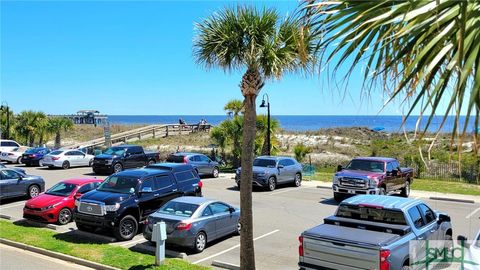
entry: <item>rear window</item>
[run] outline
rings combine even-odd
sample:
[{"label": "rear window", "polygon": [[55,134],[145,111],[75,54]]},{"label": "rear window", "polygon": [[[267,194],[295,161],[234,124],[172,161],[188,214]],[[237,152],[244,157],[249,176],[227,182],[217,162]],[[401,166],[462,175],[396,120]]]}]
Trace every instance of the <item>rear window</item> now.
[{"label": "rear window", "polygon": [[269,167],[273,168],[276,167],[276,161],[272,159],[255,159],[253,163],[253,166],[262,167]]},{"label": "rear window", "polygon": [[168,156],[166,161],[172,163],[183,163],[184,161],[184,156],[176,155],[172,155]]},{"label": "rear window", "polygon": [[337,212],[334,216],[339,217],[348,218],[360,220],[378,222],[401,225],[407,225],[403,212],[395,210],[387,209],[380,209],[369,207],[362,207],[355,205],[342,204],[338,208]]},{"label": "rear window", "polygon": [[58,151],[53,151],[49,154],[52,155],[59,155],[63,153],[63,151],[60,151],[56,150]]},{"label": "rear window", "polygon": [[195,176],[192,171],[182,171],[184,172],[179,172],[175,173],[175,178],[176,176],[177,181],[182,182],[188,181],[190,180],[194,180],[195,178]]},{"label": "rear window", "polygon": [[196,210],[198,209],[199,205],[195,204],[186,203],[182,202],[171,201],[169,202],[168,202],[157,211],[159,213],[177,216],[186,217],[191,217]]}]

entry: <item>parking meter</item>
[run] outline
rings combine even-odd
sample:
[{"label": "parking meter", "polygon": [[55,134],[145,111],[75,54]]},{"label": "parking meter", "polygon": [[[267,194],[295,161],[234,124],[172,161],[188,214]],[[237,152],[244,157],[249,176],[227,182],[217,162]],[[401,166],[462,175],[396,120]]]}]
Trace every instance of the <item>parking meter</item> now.
[{"label": "parking meter", "polygon": [[166,226],[165,222],[161,221],[153,225],[152,236],[152,241],[156,243],[155,261],[156,265],[161,265],[165,259],[165,240],[167,239],[166,230]]}]

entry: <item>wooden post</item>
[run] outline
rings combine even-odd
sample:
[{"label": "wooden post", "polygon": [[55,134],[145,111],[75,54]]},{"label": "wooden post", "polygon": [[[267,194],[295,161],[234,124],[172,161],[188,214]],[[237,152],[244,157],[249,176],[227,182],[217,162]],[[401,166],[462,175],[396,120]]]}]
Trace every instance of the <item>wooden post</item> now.
[{"label": "wooden post", "polygon": [[166,129],[166,133],[165,137],[168,137],[169,135],[169,127],[167,124]]}]

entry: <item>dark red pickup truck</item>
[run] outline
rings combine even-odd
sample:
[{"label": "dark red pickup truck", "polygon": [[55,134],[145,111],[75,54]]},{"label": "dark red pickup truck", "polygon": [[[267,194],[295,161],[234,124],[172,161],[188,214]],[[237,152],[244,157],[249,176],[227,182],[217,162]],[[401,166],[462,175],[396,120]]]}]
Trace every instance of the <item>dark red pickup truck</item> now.
[{"label": "dark red pickup truck", "polygon": [[339,165],[336,173],[333,178],[333,183],[332,187],[335,201],[342,201],[346,195],[371,194],[386,195],[395,192],[400,191],[402,196],[408,197],[410,193],[410,186],[413,181],[413,168],[401,168],[397,160],[393,158],[377,157],[359,157],[354,159],[344,168]]}]

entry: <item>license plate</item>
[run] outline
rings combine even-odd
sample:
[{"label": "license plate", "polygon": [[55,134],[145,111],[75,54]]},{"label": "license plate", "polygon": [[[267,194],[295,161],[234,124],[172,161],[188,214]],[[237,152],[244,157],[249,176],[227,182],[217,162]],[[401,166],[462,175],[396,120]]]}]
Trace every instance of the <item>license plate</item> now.
[{"label": "license plate", "polygon": [[355,194],[355,191],[353,190],[348,190],[348,193],[351,194]]}]

